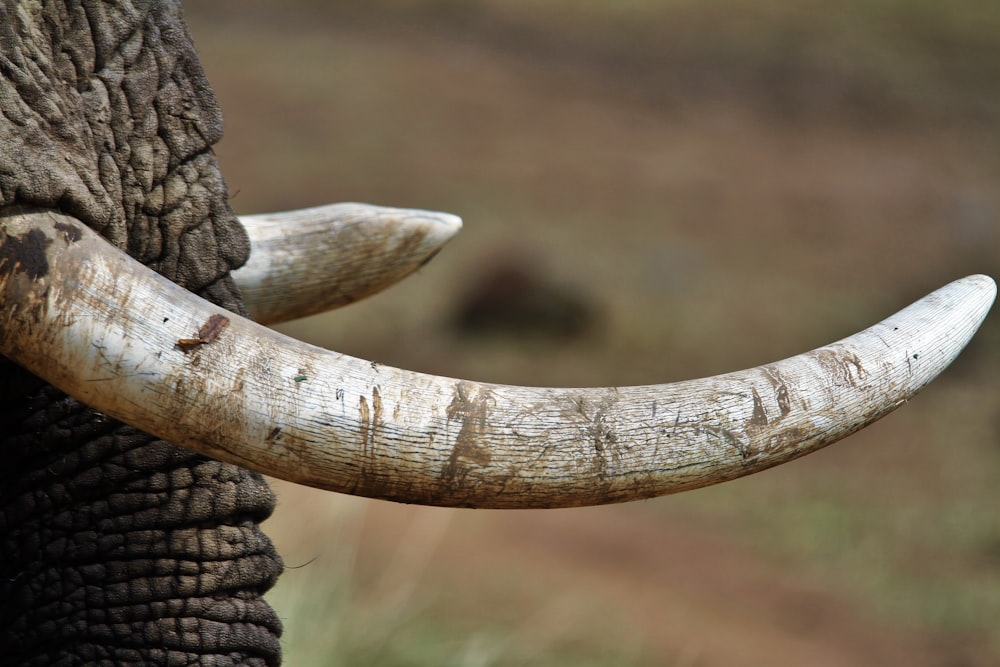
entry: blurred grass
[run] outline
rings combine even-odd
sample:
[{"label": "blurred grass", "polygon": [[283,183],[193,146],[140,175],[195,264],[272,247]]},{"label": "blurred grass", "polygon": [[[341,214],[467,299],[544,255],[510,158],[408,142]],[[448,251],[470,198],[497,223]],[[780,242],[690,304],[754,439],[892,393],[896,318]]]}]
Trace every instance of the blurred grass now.
[{"label": "blurred grass", "polygon": [[1000,74],[997,34],[1000,29],[1000,11],[990,4],[972,0],[949,2],[890,0],[850,0],[833,5],[817,1],[680,0],[619,2],[552,0],[476,0],[351,0],[334,4],[313,1],[297,3],[299,16],[318,17],[350,26],[412,28],[459,43],[470,41],[499,51],[586,70],[585,78],[603,77],[612,86],[609,93],[677,103],[730,91],[749,101],[764,103],[787,115],[803,107],[814,113],[824,109],[852,113],[858,118],[890,120],[902,114],[951,115],[956,111],[985,120],[995,115],[999,95],[994,83]]},{"label": "blurred grass", "polygon": [[[463,667],[514,665],[562,666],[653,665],[658,661],[644,653],[635,631],[613,616],[588,592],[552,585],[553,593],[541,602],[524,592],[526,580],[520,571],[494,572],[488,580],[466,582],[490,602],[456,593],[461,568],[434,567],[456,511],[415,507],[404,524],[396,526],[387,551],[362,549],[373,506],[370,501],[350,498],[315,506],[316,492],[275,481],[282,501],[313,507],[308,523],[322,527],[322,534],[303,538],[301,523],[271,526],[275,540],[292,545],[293,556],[312,552],[306,563],[293,564],[269,600],[290,619],[284,640],[287,663],[307,665],[433,666],[448,665]],[[299,568],[322,572],[319,587],[315,576],[300,576]]]},{"label": "blurred grass", "polygon": [[[841,586],[871,603],[881,614],[920,627],[962,635],[979,632],[996,642],[994,619],[1000,614],[1000,551],[996,550],[1000,521],[996,511],[1000,451],[995,430],[976,433],[982,422],[995,420],[996,395],[973,388],[952,386],[934,396],[935,404],[897,426],[875,425],[872,441],[888,443],[882,450],[851,453],[856,472],[838,476],[819,474],[811,479],[777,479],[777,483],[741,490],[740,483],[720,486],[717,493],[702,491],[676,499],[697,514],[723,518],[728,529],[773,558],[790,557],[835,586]],[[918,448],[923,442],[958,448],[958,453]],[[968,429],[955,432],[953,423],[965,423]],[[745,503],[748,492],[754,494],[753,503]]]},{"label": "blurred grass", "polygon": [[[459,238],[416,277],[362,305],[284,328],[333,349],[408,368],[515,384],[605,385],[659,382],[711,374],[782,358],[858,330],[952,278],[978,271],[1000,276],[1000,4],[903,0],[667,2],[375,0],[329,3],[197,3],[187,9],[201,54],[228,122],[218,152],[240,213],[357,200],[461,213],[467,226]],[[782,468],[718,487],[618,510],[654,523],[678,512],[854,601],[861,613],[924,635],[955,662],[990,664],[1000,658],[1000,326],[995,315],[953,369],[903,410],[838,446]],[[479,593],[481,611],[436,577],[442,565],[412,572],[418,591],[403,610],[379,596],[378,572],[336,561],[319,581],[289,572],[275,595],[289,618],[293,664],[529,664],[518,627],[530,613],[545,613],[512,578]],[[444,327],[462,286],[499,254],[528,255],[555,279],[576,286],[595,300],[602,327],[590,337],[565,346],[515,340],[466,341]],[[599,664],[656,662],[641,637],[602,649],[598,621],[556,609],[535,664],[583,664],[585,654],[608,658]],[[292,551],[319,516],[280,529],[279,543]],[[349,560],[363,517],[335,542]],[[629,617],[619,609],[602,620],[613,625]],[[373,628],[394,628],[392,635],[369,635]]]}]

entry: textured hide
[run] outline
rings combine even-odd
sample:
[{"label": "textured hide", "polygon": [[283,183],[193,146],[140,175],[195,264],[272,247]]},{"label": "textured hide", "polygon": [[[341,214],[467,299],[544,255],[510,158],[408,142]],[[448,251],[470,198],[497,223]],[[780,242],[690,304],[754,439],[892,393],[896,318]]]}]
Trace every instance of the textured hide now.
[{"label": "textured hide", "polygon": [[[273,509],[274,497],[259,475],[199,457],[113,421],[45,386],[0,358],[0,501],[0,652],[4,664],[160,663],[165,664],[278,664],[280,622],[261,598],[282,568],[275,549],[257,526]],[[221,117],[175,2],[116,3],[94,2],[39,3],[4,0],[0,12],[0,211],[16,204],[58,209],[77,217],[124,250],[172,280],[232,311],[244,312],[228,272],[246,261],[249,242],[227,203],[227,192],[211,147],[222,135]]]}]

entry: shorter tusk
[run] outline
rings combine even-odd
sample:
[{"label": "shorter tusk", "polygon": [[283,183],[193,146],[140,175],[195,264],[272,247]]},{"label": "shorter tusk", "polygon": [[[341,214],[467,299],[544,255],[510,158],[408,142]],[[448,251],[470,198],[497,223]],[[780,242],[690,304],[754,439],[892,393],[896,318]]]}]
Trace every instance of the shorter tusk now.
[{"label": "shorter tusk", "polygon": [[854,432],[905,403],[957,356],[984,320],[997,292],[992,279],[977,275],[955,281],[866,330],[825,347],[761,367],[668,385],[583,389],[522,387],[477,383],[409,372],[316,348],[219,309],[136,263],[76,220],[51,212],[0,217],[0,352],[85,403],[131,425],[204,454],[292,481],[357,495],[436,505],[512,508],[574,506],[640,499],[700,487],[752,473],[804,455]]},{"label": "shorter tusk", "polygon": [[286,212],[244,216],[239,217],[250,237],[251,253],[248,262],[232,274],[238,285],[253,320],[263,324],[275,324],[341,307],[377,293],[413,273],[433,257],[462,227],[461,218],[450,214],[411,209],[388,208],[356,203],[341,203]]}]

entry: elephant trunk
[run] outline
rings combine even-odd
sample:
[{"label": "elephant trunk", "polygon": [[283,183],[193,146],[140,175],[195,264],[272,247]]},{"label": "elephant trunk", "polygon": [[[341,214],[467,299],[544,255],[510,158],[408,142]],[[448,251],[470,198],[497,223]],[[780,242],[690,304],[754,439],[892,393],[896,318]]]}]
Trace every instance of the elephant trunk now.
[{"label": "elephant trunk", "polygon": [[[260,475],[188,452],[115,421],[0,361],[0,557],[0,662],[7,664],[279,664],[280,621],[262,599],[283,565],[258,524],[271,513],[275,500]],[[221,137],[221,117],[175,1],[39,3],[0,1],[0,211],[20,204],[68,212],[143,263],[224,308],[245,313],[228,271],[245,262],[250,244],[232,212],[211,146]]]},{"label": "elephant trunk", "polygon": [[257,525],[271,513],[275,498],[261,477],[240,468],[207,459],[118,423],[47,387],[4,405],[0,415],[5,462],[0,479],[0,600],[0,647],[6,664],[92,664],[100,662],[143,664],[241,664],[274,665],[280,663],[280,621],[259,596],[271,586],[282,569],[273,547]]}]

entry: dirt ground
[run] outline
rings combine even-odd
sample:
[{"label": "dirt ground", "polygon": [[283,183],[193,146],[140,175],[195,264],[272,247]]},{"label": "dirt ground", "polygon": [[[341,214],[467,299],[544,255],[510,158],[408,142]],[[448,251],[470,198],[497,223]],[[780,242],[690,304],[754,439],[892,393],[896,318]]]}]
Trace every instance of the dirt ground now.
[{"label": "dirt ground", "polygon": [[[249,213],[351,200],[452,211],[466,219],[464,232],[420,274],[369,303],[283,327],[287,332],[340,351],[416,370],[518,384],[596,385],[659,382],[732,370],[801,352],[859,330],[949,280],[976,271],[1000,276],[1000,136],[993,96],[948,95],[910,70],[906,95],[842,72],[757,65],[639,40],[635,54],[594,36],[577,23],[549,32],[495,14],[457,11],[453,2],[387,16],[371,11],[274,10],[263,3],[222,3],[188,9],[196,42],[226,118],[226,137],[218,151],[238,212]],[[1000,618],[1000,387],[1000,333],[994,316],[960,362],[910,405],[843,443],[777,470],[691,494],[616,507],[544,512],[455,511],[399,506],[278,485],[280,509],[269,525],[289,567],[272,599],[286,620],[289,664],[480,665],[987,665],[1000,663],[1000,638],[990,618]],[[528,257],[540,276],[587,298],[600,326],[570,342],[509,336],[467,340],[447,326],[464,288],[490,265]]]}]

